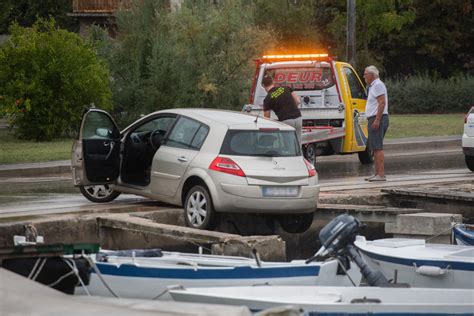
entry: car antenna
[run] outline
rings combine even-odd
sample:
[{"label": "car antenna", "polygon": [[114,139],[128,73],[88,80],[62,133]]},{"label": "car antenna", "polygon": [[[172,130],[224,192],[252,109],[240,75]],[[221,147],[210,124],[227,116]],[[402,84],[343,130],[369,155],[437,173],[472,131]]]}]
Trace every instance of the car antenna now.
[{"label": "car antenna", "polygon": [[257,123],[259,117],[260,111],[257,113],[256,119],[255,117],[254,123]]}]

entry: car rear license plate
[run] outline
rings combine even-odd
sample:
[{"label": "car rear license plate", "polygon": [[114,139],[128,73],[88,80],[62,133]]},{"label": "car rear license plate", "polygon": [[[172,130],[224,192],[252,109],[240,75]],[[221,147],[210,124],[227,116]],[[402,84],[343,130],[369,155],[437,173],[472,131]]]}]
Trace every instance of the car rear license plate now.
[{"label": "car rear license plate", "polygon": [[294,197],[298,195],[298,187],[296,186],[287,187],[269,186],[264,186],[266,187],[262,187],[262,193],[264,197]]}]

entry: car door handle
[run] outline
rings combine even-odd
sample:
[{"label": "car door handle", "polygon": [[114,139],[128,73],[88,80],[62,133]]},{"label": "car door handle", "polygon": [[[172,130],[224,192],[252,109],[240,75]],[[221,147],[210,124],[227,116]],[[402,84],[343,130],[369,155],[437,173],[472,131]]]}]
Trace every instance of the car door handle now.
[{"label": "car door handle", "polygon": [[111,142],[104,141],[104,146],[106,147],[110,147],[109,150],[109,151],[105,159],[106,160],[108,160],[113,150],[115,144],[114,141],[109,141]]},{"label": "car door handle", "polygon": [[188,161],[186,157],[182,156],[178,158],[178,161],[183,162],[187,162]]}]

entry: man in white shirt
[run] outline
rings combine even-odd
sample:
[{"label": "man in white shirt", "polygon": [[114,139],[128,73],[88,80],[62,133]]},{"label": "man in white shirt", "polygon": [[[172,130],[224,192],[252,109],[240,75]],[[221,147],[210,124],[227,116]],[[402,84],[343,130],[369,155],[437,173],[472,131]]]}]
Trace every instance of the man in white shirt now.
[{"label": "man in white shirt", "polygon": [[387,181],[384,172],[384,161],[383,140],[389,125],[388,110],[388,98],[386,88],[384,84],[379,78],[379,70],[374,66],[368,66],[364,72],[364,78],[367,85],[368,95],[365,113],[368,120],[368,146],[374,151],[375,169],[375,175],[366,179],[369,181]]}]

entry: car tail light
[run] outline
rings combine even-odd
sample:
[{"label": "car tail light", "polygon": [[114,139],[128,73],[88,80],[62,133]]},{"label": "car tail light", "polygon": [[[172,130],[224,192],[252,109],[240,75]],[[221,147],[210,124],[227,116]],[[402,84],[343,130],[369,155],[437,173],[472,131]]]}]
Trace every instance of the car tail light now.
[{"label": "car tail light", "polygon": [[224,157],[220,157],[218,156],[213,160],[209,166],[209,169],[212,170],[225,173],[231,174],[233,175],[245,177],[245,173],[242,170],[232,159]]},{"label": "car tail light", "polygon": [[304,161],[308,170],[308,174],[310,178],[311,177],[315,176],[317,172],[316,171],[315,167],[306,159],[304,159]]},{"label": "car tail light", "polygon": [[259,131],[264,132],[277,132],[281,129],[277,128],[259,128]]}]

